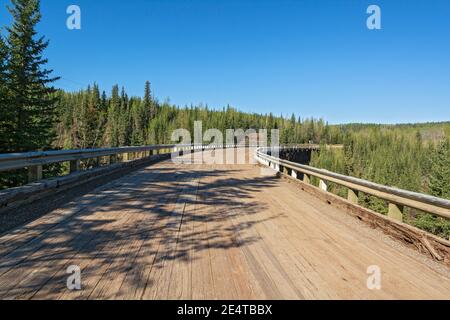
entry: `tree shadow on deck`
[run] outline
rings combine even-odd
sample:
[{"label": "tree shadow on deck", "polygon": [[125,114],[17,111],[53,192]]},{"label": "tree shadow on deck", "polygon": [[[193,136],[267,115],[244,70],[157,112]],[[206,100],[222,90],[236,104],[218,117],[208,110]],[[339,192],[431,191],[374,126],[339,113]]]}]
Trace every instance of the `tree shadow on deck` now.
[{"label": "tree shadow on deck", "polygon": [[[98,294],[110,297],[117,293],[120,297],[140,299],[144,294],[151,295],[158,279],[153,275],[172,271],[176,263],[189,264],[202,256],[202,252],[209,250],[224,250],[249,245],[260,240],[256,233],[250,230],[254,225],[278,216],[274,215],[264,219],[257,215],[267,207],[255,199],[255,195],[263,189],[275,186],[277,178],[264,176],[248,178],[239,178],[238,170],[180,169],[150,167],[115,181],[76,201],[79,211],[58,222],[44,222],[32,227],[26,226],[21,230],[36,236],[16,240],[12,239],[0,246],[0,298],[7,296],[30,298],[40,291],[47,291],[53,299],[66,291],[67,267],[74,264],[80,266],[83,286],[82,298],[95,298]],[[168,288],[155,288],[160,291]],[[114,288],[108,288],[112,282]]]}]

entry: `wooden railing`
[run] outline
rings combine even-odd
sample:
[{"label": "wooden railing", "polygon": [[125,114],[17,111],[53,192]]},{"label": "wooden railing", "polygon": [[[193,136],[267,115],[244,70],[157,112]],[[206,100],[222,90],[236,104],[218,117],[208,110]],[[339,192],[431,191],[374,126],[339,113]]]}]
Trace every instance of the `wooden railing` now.
[{"label": "wooden railing", "polygon": [[315,177],[319,179],[319,188],[327,192],[329,182],[348,188],[347,200],[358,205],[358,196],[359,192],[371,195],[389,202],[388,216],[401,221],[403,218],[403,208],[406,207],[417,209],[443,218],[450,219],[450,201],[432,196],[391,187],[378,184],[364,180],[339,174],[325,170],[284,160],[270,155],[275,150],[268,148],[259,148],[256,152],[256,158],[258,162],[282,173],[291,175],[292,177],[303,180],[306,183],[311,183],[311,177]]}]

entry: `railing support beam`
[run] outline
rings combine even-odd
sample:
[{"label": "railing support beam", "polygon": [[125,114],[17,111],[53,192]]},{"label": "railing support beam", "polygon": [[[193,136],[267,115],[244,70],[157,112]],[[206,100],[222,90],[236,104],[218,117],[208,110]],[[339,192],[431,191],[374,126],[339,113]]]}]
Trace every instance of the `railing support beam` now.
[{"label": "railing support beam", "polygon": [[28,181],[29,183],[34,182],[41,180],[43,175],[42,172],[43,171],[42,166],[33,166],[28,168]]},{"label": "railing support beam", "polygon": [[69,167],[70,173],[72,173],[76,172],[80,170],[80,160],[74,160],[70,161],[70,169]]},{"label": "railing support beam", "polygon": [[358,204],[359,200],[359,191],[348,188],[347,200],[350,202],[354,204]]},{"label": "railing support beam", "polygon": [[320,178],[319,184],[319,188],[324,191],[328,191],[328,189],[327,182],[321,179]]},{"label": "railing support beam", "polygon": [[308,174],[304,173],[303,176],[303,182],[307,184],[310,184],[311,182],[310,176]]},{"label": "railing support beam", "polygon": [[109,163],[112,164],[116,163],[117,161],[117,155],[111,155],[109,159]]},{"label": "railing support beam", "polygon": [[403,206],[395,204],[396,203],[389,203],[388,216],[389,217],[402,222],[403,220]]}]

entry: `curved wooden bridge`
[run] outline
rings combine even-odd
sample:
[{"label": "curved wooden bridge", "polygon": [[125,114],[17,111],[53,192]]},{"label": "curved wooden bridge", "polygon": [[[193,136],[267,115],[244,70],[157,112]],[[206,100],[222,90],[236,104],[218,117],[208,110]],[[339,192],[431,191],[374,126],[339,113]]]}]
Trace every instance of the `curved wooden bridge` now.
[{"label": "curved wooden bridge", "polygon": [[[117,179],[112,180],[30,222],[4,234],[0,239],[0,299],[450,299],[450,269],[444,261],[437,261],[382,231],[388,228],[372,228],[363,210],[350,210],[351,202],[336,199],[321,190],[294,179],[276,177],[275,172],[253,164],[230,165],[224,164],[183,164],[165,160],[142,166]],[[67,283],[69,266],[79,266],[82,290],[68,290]],[[370,266],[379,267],[381,277],[380,289],[368,288]],[[392,220],[393,235],[400,234],[396,222]],[[448,241],[442,240],[439,248],[449,249]],[[444,259],[443,251],[436,251]]]}]

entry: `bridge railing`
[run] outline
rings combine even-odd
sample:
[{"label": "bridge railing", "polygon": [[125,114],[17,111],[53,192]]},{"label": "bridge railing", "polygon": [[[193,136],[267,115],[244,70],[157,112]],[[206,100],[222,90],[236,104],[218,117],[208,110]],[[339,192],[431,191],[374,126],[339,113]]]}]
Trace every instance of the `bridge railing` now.
[{"label": "bridge railing", "polygon": [[[210,145],[192,144],[168,144],[164,145],[157,145],[93,149],[70,150],[48,151],[43,151],[23,153],[0,154],[0,172],[26,168],[28,169],[28,178],[29,182],[34,182],[42,179],[42,166],[57,163],[70,162],[69,172],[73,173],[80,170],[80,164],[82,160],[94,159],[104,157],[109,157],[109,165],[118,162],[121,155],[122,161],[129,161],[149,157],[156,154],[166,154],[176,152],[185,151],[206,150],[222,148],[233,148],[243,146],[243,144]],[[246,146],[256,147],[256,145],[248,145]]]},{"label": "bridge railing", "polygon": [[258,162],[285,174],[290,174],[293,178],[301,179],[306,183],[311,184],[311,177],[315,177],[319,179],[319,188],[324,191],[328,191],[328,184],[333,183],[348,188],[347,200],[358,205],[359,191],[387,201],[389,205],[388,216],[401,221],[403,218],[403,208],[406,207],[417,209],[443,218],[450,219],[450,201],[432,196],[391,187],[352,177],[305,165],[292,162],[269,155],[272,149],[268,148],[259,148],[256,152],[256,158]]}]

